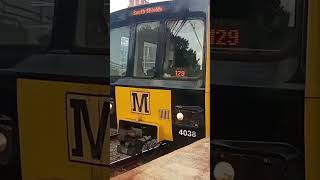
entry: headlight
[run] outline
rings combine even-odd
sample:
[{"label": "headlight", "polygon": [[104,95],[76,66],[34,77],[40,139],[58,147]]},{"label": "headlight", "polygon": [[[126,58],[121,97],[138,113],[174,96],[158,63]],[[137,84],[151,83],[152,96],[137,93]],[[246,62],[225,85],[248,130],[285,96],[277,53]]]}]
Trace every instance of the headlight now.
[{"label": "headlight", "polygon": [[231,164],[226,162],[220,162],[215,166],[214,171],[214,175],[215,179],[220,180],[234,180],[235,176],[235,172]]},{"label": "headlight", "polygon": [[2,133],[0,133],[0,152],[3,152],[6,148],[7,146],[7,142],[8,144],[6,136]]},{"label": "headlight", "polygon": [[190,106],[176,105],[174,110],[175,114],[174,123],[178,125],[182,125],[186,127],[194,128],[198,128],[199,127],[204,126],[204,110],[202,107],[198,106]]},{"label": "headlight", "polygon": [[181,121],[181,119],[182,121],[184,117],[183,113],[179,112],[178,114],[177,112],[177,119]]},{"label": "headlight", "polygon": [[109,101],[110,113],[113,113],[115,109],[114,100],[115,99],[110,98]]},{"label": "headlight", "polygon": [[13,147],[13,130],[11,126],[5,125],[0,124],[0,166],[4,166],[6,165],[12,161],[15,154]]}]

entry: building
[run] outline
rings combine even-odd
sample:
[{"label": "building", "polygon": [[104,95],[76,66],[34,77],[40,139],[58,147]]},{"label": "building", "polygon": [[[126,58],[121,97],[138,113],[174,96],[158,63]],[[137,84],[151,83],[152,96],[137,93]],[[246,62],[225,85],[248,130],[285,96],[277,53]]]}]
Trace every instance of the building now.
[{"label": "building", "polygon": [[150,3],[146,0],[129,0],[129,7],[139,6],[140,5],[148,4]]}]

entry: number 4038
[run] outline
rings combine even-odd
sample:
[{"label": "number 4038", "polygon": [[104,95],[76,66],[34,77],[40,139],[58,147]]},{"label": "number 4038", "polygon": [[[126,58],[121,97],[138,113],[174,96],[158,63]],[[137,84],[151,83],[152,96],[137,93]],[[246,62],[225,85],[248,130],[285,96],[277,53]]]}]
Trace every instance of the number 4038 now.
[{"label": "number 4038", "polygon": [[179,132],[179,133],[181,136],[192,137],[196,137],[196,132],[195,131],[187,130],[180,129]]}]

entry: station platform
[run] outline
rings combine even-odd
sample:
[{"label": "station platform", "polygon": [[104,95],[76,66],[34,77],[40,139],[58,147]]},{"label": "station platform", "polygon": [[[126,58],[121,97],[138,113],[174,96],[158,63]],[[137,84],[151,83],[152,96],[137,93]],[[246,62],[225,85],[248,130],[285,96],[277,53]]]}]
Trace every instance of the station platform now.
[{"label": "station platform", "polygon": [[136,168],[115,177],[112,177],[111,180],[173,180],[171,179],[178,180],[196,179],[199,180],[210,180],[210,142],[209,138],[198,141],[185,147],[179,149],[168,154]]}]

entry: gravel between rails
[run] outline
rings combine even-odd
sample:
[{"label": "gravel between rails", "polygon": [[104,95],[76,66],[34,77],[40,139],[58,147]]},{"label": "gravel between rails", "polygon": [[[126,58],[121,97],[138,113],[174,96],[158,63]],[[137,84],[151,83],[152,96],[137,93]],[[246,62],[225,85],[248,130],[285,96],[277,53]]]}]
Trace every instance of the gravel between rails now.
[{"label": "gravel between rails", "polygon": [[111,163],[116,161],[119,160],[129,157],[130,157],[130,156],[122,154],[117,152],[117,147],[119,144],[118,140],[116,138],[115,140],[111,140],[110,145],[110,161]]}]

